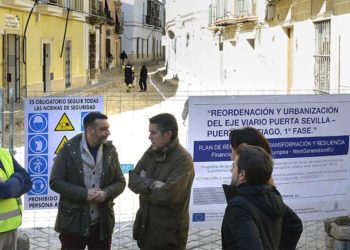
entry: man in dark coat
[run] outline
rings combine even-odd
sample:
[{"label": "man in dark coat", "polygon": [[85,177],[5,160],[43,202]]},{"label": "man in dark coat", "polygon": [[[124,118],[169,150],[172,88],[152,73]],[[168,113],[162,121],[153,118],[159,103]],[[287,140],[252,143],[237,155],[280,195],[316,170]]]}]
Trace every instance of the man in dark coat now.
[{"label": "man in dark coat", "polygon": [[123,50],[121,54],[120,53],[120,58],[122,65],[123,66],[125,62],[125,59],[129,58],[128,57],[125,51]]},{"label": "man in dark coat", "polygon": [[268,184],[273,168],[273,162],[270,154],[260,147],[245,144],[241,144],[234,153],[234,161],[232,169],[232,185],[236,187],[234,198],[230,199],[226,208],[222,225],[222,245],[223,249],[255,249],[278,250],[280,244],[282,225],[282,219],[284,204],[281,196],[273,186]]},{"label": "man in dark coat", "polygon": [[148,71],[146,67],[145,63],[143,63],[140,73],[140,77],[139,81],[140,89],[141,92],[146,92],[147,90],[147,83]]},{"label": "man in dark coat", "polygon": [[[283,213],[281,238],[279,248],[281,250],[292,250],[296,249],[299,239],[303,231],[303,225],[301,220],[295,212],[291,208],[284,204]],[[271,147],[268,141],[260,131],[255,128],[251,127],[244,127],[242,128],[236,128],[230,131],[229,138],[230,143],[232,148],[232,155],[234,155],[236,150],[241,144],[245,143],[250,145],[259,146],[263,148],[266,152],[272,155]],[[235,195],[236,186],[231,185],[223,184],[223,186],[227,202],[229,202]],[[272,177],[268,182],[270,185],[275,186]]]},{"label": "man in dark coat", "polygon": [[189,204],[192,184],[194,177],[194,168],[191,155],[180,145],[178,137],[178,129],[177,122],[174,116],[167,113],[163,113],[150,118],[149,131],[149,137],[151,144],[137,164],[135,169],[129,172],[129,187],[134,193],[139,194],[140,207],[136,215],[133,230],[133,237],[141,249],[148,250],[182,250],[186,248],[189,225]]},{"label": "man in dark coat", "polygon": [[50,186],[52,190],[60,194],[59,206],[56,220],[55,229],[59,234],[59,238],[63,249],[78,249],[83,250],[87,245],[89,249],[111,250],[111,238],[115,222],[113,205],[114,206],[113,200],[123,192],[126,184],[125,179],[121,170],[117,153],[113,144],[106,139],[110,135],[109,128],[109,123],[106,115],[98,112],[91,112],[83,120],[85,132],[77,135],[65,143],[55,159],[50,176]]}]

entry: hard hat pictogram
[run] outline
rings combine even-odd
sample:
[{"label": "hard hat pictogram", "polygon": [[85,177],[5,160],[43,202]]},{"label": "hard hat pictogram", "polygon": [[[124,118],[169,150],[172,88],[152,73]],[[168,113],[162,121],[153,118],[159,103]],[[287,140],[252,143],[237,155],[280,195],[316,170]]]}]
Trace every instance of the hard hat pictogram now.
[{"label": "hard hat pictogram", "polygon": [[65,112],[60,119],[57,125],[56,126],[55,131],[73,131],[75,130],[74,127],[66,114]]},{"label": "hard hat pictogram", "polygon": [[46,113],[29,113],[28,132],[31,133],[47,133],[48,131],[48,114]]}]

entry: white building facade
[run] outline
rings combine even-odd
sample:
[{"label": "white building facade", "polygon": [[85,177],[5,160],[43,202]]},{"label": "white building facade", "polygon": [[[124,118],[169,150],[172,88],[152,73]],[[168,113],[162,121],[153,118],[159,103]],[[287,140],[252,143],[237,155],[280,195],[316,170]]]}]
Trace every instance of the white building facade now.
[{"label": "white building facade", "polygon": [[155,0],[122,0],[123,23],[124,31],[122,38],[121,47],[127,54],[129,59],[132,63],[136,63],[160,60],[164,57],[164,49],[162,46],[161,42],[164,30],[165,16],[164,5],[161,1]]},{"label": "white building facade", "polygon": [[347,91],[350,87],[350,73],[346,69],[350,62],[350,35],[346,27],[350,20],[350,8],[348,1],[336,0],[331,1],[319,0],[301,0],[297,1],[287,0],[180,0],[171,0],[166,2],[166,50],[167,78],[177,77],[181,82],[200,86],[200,89],[245,90],[266,90],[284,93],[301,92],[335,93]]}]

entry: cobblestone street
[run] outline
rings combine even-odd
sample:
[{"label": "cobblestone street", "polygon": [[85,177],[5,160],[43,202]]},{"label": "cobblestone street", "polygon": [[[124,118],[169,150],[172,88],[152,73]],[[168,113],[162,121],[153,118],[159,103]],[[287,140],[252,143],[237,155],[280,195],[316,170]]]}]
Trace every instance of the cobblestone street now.
[{"label": "cobblestone street", "polygon": [[[187,249],[200,250],[212,250],[221,249],[221,236],[220,231],[216,230],[202,229],[191,229],[188,238]],[[56,250],[60,249],[60,243],[58,238],[58,234],[54,231],[52,227],[42,228],[37,228],[23,229],[20,231],[29,235],[31,249],[40,250],[44,250],[48,249],[52,250]],[[319,250],[326,249],[324,241],[324,234],[323,221],[316,221],[304,223],[304,231],[299,242],[297,249],[314,250]],[[112,242],[112,250],[121,249],[139,249],[136,244],[136,243],[132,238],[132,229],[133,221],[125,222],[116,224]]]}]

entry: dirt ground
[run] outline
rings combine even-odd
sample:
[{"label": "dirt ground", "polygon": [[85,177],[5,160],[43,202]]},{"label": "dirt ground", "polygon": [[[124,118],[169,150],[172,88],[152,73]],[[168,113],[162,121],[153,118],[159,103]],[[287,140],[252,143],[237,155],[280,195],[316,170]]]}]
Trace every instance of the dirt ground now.
[{"label": "dirt ground", "polygon": [[[123,81],[123,74],[122,69],[118,68],[108,72],[104,72],[99,79],[99,83],[83,90],[66,92],[64,95],[75,96],[104,96],[106,111],[104,112],[108,115],[112,115],[131,110],[135,110],[142,109],[159,103],[164,99],[150,82],[152,79],[153,84],[159,89],[166,98],[168,98],[174,95],[178,87],[176,83],[163,82],[164,71],[159,70],[165,64],[161,62],[152,65],[148,65],[149,78],[147,81],[147,92],[139,92],[138,79],[140,70],[140,66],[136,64],[135,69],[137,80],[136,86],[132,89],[131,93],[127,93],[125,84]],[[15,124],[13,142],[14,147],[18,147],[24,145],[24,113],[23,102],[15,112],[14,122]],[[3,146],[7,148],[9,144],[9,122],[8,113],[5,111],[5,133]],[[56,95],[62,96],[62,93]]]}]

